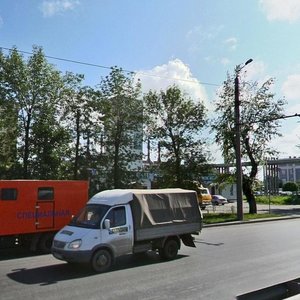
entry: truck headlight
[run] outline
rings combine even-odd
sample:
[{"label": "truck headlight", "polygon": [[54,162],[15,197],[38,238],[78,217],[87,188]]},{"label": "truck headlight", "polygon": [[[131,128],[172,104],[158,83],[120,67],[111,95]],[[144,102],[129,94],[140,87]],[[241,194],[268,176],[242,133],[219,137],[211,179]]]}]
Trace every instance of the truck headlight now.
[{"label": "truck headlight", "polygon": [[80,239],[76,240],[75,240],[71,242],[68,246],[68,248],[73,249],[79,249],[82,243],[82,240]]}]

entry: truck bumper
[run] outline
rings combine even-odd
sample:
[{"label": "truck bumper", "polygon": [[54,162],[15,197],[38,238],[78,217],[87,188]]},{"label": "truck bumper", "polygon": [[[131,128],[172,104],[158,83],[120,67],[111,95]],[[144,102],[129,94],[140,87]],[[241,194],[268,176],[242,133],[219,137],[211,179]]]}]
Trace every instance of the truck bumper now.
[{"label": "truck bumper", "polygon": [[54,248],[52,247],[51,251],[53,256],[58,259],[61,260],[69,262],[80,263],[89,263],[92,255],[92,251],[70,251],[59,249]]}]

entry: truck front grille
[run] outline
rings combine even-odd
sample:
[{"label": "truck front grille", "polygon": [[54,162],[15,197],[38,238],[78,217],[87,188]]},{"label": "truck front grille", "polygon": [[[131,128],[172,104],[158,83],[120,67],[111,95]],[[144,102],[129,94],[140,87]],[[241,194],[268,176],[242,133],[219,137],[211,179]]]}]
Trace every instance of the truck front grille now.
[{"label": "truck front grille", "polygon": [[66,243],[61,241],[54,240],[53,242],[53,246],[56,248],[63,249],[65,247]]}]

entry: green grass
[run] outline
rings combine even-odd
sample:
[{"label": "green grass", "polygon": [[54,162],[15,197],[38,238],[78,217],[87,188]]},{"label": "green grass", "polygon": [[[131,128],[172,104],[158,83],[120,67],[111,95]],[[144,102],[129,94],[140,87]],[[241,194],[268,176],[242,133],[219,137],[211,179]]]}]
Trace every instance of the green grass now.
[{"label": "green grass", "polygon": [[271,204],[280,205],[291,205],[300,204],[300,195],[293,195],[287,196],[289,195],[275,196],[272,195],[268,196],[256,196],[256,202],[258,203],[265,204],[269,204],[269,200]]},{"label": "green grass", "polygon": [[[237,216],[236,214],[220,213],[209,213],[207,214],[203,214],[203,220],[204,224],[208,224],[221,223],[226,222],[237,221]],[[246,221],[254,219],[265,218],[275,217],[279,217],[282,215],[276,214],[271,214],[265,213],[267,214],[244,214],[244,220]]]},{"label": "green grass", "polygon": [[[261,204],[265,204],[284,205],[291,205],[300,204],[300,195],[287,195],[275,196],[271,195],[269,196],[256,196],[256,202]],[[226,222],[237,221],[237,214],[227,213],[203,213],[203,220],[204,224],[208,224],[221,223]],[[278,217],[283,216],[278,214],[271,214],[267,213],[263,214],[250,214],[244,213],[244,219],[245,221],[254,219],[274,217]]]}]

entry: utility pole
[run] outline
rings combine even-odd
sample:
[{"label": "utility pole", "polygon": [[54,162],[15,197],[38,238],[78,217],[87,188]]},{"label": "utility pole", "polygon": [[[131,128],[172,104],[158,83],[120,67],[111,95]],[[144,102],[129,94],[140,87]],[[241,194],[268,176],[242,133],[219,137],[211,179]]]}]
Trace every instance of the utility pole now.
[{"label": "utility pole", "polygon": [[237,219],[241,221],[243,220],[243,190],[242,192],[243,177],[241,157],[241,141],[240,137],[241,133],[240,125],[241,127],[240,120],[240,111],[239,88],[239,74],[242,69],[254,60],[250,59],[246,61],[246,63],[242,66],[238,65],[235,70],[236,74],[235,81],[235,138],[236,146],[235,144],[236,164],[236,169],[237,203]]}]

